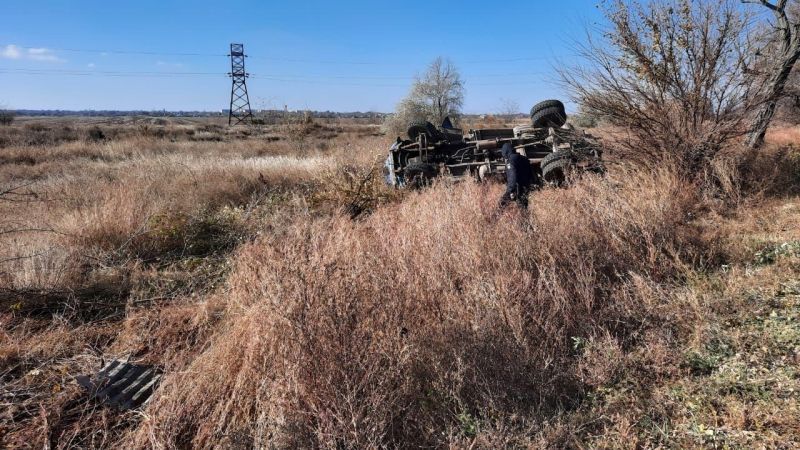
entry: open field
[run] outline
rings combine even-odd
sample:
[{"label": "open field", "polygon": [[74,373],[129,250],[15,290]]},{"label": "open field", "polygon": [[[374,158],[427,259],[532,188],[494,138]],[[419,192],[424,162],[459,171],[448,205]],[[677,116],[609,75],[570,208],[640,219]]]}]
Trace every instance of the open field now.
[{"label": "open field", "polygon": [[[383,187],[377,167],[393,136],[382,135],[379,126],[360,123],[301,123],[230,129],[203,120],[24,120],[0,130],[0,441],[3,447],[246,448],[311,448],[440,447],[463,448],[640,448],[793,448],[800,445],[800,226],[800,131],[789,126],[770,131],[768,148],[756,155],[732,154],[720,159],[703,189],[688,184],[679,171],[667,165],[649,170],[631,168],[611,158],[609,177],[582,179],[566,189],[547,188],[532,194],[530,211],[494,211],[502,187],[468,182],[453,185],[443,182],[420,192],[399,192]],[[73,377],[95,371],[111,356],[159,366],[167,374],[153,398],[141,412],[121,412],[90,401]],[[740,159],[748,159],[748,174],[734,169]]]}]

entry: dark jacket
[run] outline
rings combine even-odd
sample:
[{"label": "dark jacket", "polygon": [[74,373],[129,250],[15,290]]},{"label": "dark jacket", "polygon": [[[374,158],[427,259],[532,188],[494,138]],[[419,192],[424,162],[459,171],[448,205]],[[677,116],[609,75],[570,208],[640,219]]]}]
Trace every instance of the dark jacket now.
[{"label": "dark jacket", "polygon": [[507,162],[507,168],[506,172],[507,182],[507,193],[517,193],[521,194],[530,190],[531,186],[534,182],[534,174],[529,160],[525,157],[516,153],[510,143],[503,144],[501,151]]}]

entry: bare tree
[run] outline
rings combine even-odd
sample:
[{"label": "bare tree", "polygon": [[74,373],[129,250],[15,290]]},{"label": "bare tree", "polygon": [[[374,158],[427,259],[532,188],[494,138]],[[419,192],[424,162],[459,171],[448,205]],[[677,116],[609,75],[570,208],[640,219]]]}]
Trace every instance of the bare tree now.
[{"label": "bare tree", "polygon": [[464,97],[464,86],[459,72],[449,59],[437,57],[429,66],[423,76],[416,79],[409,97],[425,105],[430,119],[435,123],[441,123],[444,118],[448,116],[456,120],[460,114]]},{"label": "bare tree", "polygon": [[504,98],[500,98],[500,106],[498,111],[498,115],[508,122],[512,121],[520,114],[521,110],[520,106],[518,102],[512,99]]},{"label": "bare tree", "polygon": [[767,0],[742,0],[743,3],[757,4],[767,8],[773,13],[775,22],[772,26],[774,30],[770,34],[772,38],[773,51],[763,52],[769,56],[767,60],[767,74],[761,97],[762,104],[758,113],[752,123],[747,141],[748,147],[754,149],[763,145],[765,134],[774,115],[779,101],[786,95],[786,85],[795,64],[800,56],[800,21],[790,18],[787,8],[787,0],[778,0],[774,2]]},{"label": "bare tree", "polygon": [[751,83],[746,71],[753,53],[748,38],[749,18],[730,0],[651,0],[644,4],[620,0],[604,3],[603,11],[609,23],[598,41],[590,33],[586,43],[579,47],[587,65],[560,71],[562,78],[583,110],[600,116],[625,132],[614,141],[624,155],[641,161],[667,157],[675,158],[691,173],[696,173],[730,140],[744,133],[743,114],[751,105]]},{"label": "bare tree", "polygon": [[384,128],[390,132],[402,132],[411,122],[430,121],[438,125],[448,116],[456,122],[460,116],[464,97],[464,85],[458,70],[449,60],[438,56],[428,67],[423,75],[416,78],[407,97],[398,104],[396,111],[384,124]]}]

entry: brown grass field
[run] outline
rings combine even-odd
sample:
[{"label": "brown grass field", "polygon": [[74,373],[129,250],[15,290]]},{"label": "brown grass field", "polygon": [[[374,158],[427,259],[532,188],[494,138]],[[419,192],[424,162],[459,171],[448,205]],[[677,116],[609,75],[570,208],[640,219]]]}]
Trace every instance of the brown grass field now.
[{"label": "brown grass field", "polygon": [[[0,130],[0,446],[7,448],[712,448],[798,448],[800,436],[800,128],[782,125],[769,132],[767,148],[756,155],[732,150],[715,162],[702,186],[688,183],[671,165],[637,169],[611,157],[608,177],[577,180],[567,188],[547,188],[532,194],[530,211],[496,212],[501,185],[442,182],[418,192],[399,192],[383,186],[378,166],[393,136],[382,135],[378,125],[353,122],[316,122],[229,129],[209,120],[22,119]],[[143,410],[123,412],[91,400],[73,377],[98,370],[102,360],[119,357],[163,368],[166,378]]]}]

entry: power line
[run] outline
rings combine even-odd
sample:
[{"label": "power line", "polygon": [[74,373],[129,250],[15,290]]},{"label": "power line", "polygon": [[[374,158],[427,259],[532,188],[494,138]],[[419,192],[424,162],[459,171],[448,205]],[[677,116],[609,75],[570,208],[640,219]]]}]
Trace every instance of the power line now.
[{"label": "power line", "polygon": [[520,86],[531,85],[535,83],[542,83],[539,81],[527,80],[529,81],[513,81],[509,82],[489,83],[472,83],[468,81],[465,83],[469,86]]},{"label": "power line", "polygon": [[[140,50],[125,50],[115,49],[105,50],[97,49],[59,48],[51,47],[15,46],[26,50],[47,48],[52,51],[57,51],[79,53],[135,55],[166,56],[207,57],[228,57],[228,54],[193,52],[164,52]],[[274,56],[251,56],[247,58],[280,62],[312,64],[341,65],[390,66],[407,65],[401,62],[394,62],[390,63],[375,61],[366,61],[311,59]],[[550,55],[548,56],[524,56],[495,59],[483,59],[456,61],[457,64],[478,64],[501,63],[532,61],[545,61],[563,57],[576,56],[574,55]]]},{"label": "power line", "polygon": [[[220,76],[225,74],[218,72],[159,71],[119,71],[84,69],[52,69],[30,68],[0,68],[0,72],[5,73],[68,75],[92,75],[115,76]],[[253,78],[299,81],[323,81],[329,79],[343,79],[348,80],[352,79],[375,80],[397,80],[412,81],[416,77],[406,76],[387,76],[333,75],[309,74],[305,75],[291,74],[271,74],[261,75],[253,74]],[[502,78],[547,75],[552,72],[540,72],[527,72],[496,74],[481,74],[463,77],[468,80],[487,78]]]},{"label": "power line", "polygon": [[162,52],[148,51],[126,50],[108,50],[86,49],[64,48],[24,46],[16,46],[19,48],[28,50],[45,48],[52,51],[58,51],[80,53],[111,54],[145,55],[158,56],[187,56],[210,57],[227,57],[226,54],[205,53],[187,52]]},{"label": "power line", "polygon": [[[78,70],[54,69],[31,69],[9,68],[0,68],[0,73],[32,75],[57,76],[85,76],[143,78],[164,78],[199,77],[203,76],[220,77],[227,76],[227,74],[211,72],[178,72],[110,71]],[[403,87],[408,85],[402,84],[383,84],[349,83],[332,82],[328,81],[278,76],[260,75],[252,75],[251,73],[250,78],[262,79],[274,81],[307,84],[338,85],[368,87]]]},{"label": "power line", "polygon": [[407,87],[409,84],[382,84],[352,83],[333,81],[298,79],[287,78],[268,76],[251,75],[250,78],[259,79],[282,82],[306,84],[325,85],[345,86],[368,87]]},{"label": "power line", "polygon": [[[252,75],[251,78],[282,82],[306,84],[345,86],[370,87],[408,87],[409,83],[403,84],[372,84],[361,83],[333,82],[321,80],[315,80],[297,79],[267,76],[260,76]],[[473,83],[468,80],[464,82],[469,86],[520,86],[531,85],[537,83],[541,83],[541,80],[524,80],[504,82],[482,83]]]},{"label": "power line", "polygon": [[[227,76],[223,73],[205,72],[126,72],[104,71],[72,70],[22,69],[10,69],[0,68],[0,74],[15,74],[49,76],[74,76],[120,78],[178,78],[220,77]],[[250,78],[287,83],[334,86],[373,87],[408,87],[412,79],[407,79],[409,83],[352,83],[337,81],[339,77],[330,82],[323,79],[294,78],[268,75],[251,75]],[[540,82],[536,80],[526,80],[485,83],[474,83],[467,79],[465,83],[470,86],[525,86]]]},{"label": "power line", "polygon": [[[341,79],[392,80],[414,80],[418,77],[410,76],[388,76],[342,75],[325,75],[305,74],[301,75],[283,74],[271,74],[268,76],[297,79],[311,78],[330,79]],[[488,74],[466,75],[462,78],[472,79],[477,78],[497,78],[518,76],[547,75],[553,72],[533,71],[530,72],[523,72],[499,74]]]},{"label": "power line", "polygon": [[224,73],[202,73],[180,72],[153,72],[149,73],[143,72],[138,73],[134,72],[121,72],[117,73],[113,72],[79,71],[50,71],[31,69],[0,69],[0,73],[9,74],[39,75],[42,76],[83,76],[121,78],[175,78],[198,77],[223,77]]},{"label": "power line", "polygon": [[571,55],[555,55],[551,56],[545,56],[537,57],[539,56],[527,57],[520,57],[504,59],[492,59],[470,60],[461,61],[460,63],[465,64],[492,63],[516,62],[527,61],[545,61],[563,57]]},{"label": "power line", "polygon": [[11,72],[9,71],[20,72],[34,72],[60,74],[68,74],[72,73],[83,74],[99,74],[122,75],[149,75],[153,74],[160,75],[213,75],[218,76],[226,74],[220,72],[187,72],[165,71],[116,71],[80,69],[51,69],[29,68],[0,68],[0,70]]},{"label": "power line", "polygon": [[[290,58],[266,56],[248,56],[249,58],[270,60],[283,62],[306,63],[331,64],[336,65],[358,65],[391,66],[406,65],[405,63],[399,62],[394,62],[390,64],[372,61],[353,61],[331,60],[302,59],[296,58]],[[554,55],[552,56],[540,56],[520,57],[496,59],[465,60],[461,61],[455,60],[456,64],[473,64],[496,63],[518,62],[527,61],[545,61],[557,58],[576,55]]]}]

